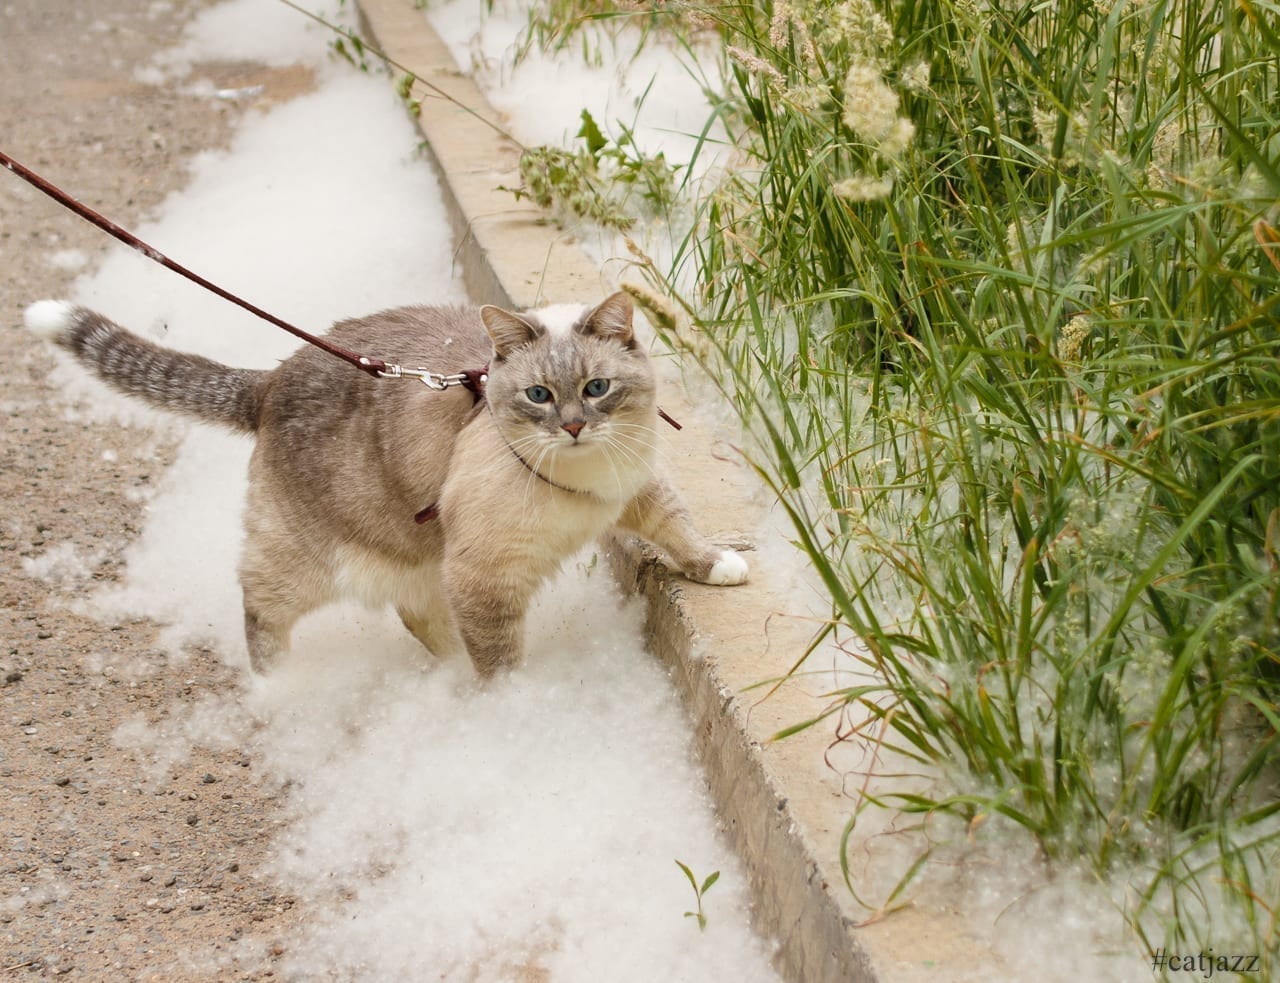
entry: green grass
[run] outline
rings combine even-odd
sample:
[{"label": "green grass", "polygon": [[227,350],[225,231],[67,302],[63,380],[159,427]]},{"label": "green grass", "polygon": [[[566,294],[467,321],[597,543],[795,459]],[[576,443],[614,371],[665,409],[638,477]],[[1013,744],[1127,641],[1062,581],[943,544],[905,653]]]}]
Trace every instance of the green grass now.
[{"label": "green grass", "polygon": [[854,738],[882,743],[944,782],[880,790],[862,805],[954,819],[958,836],[978,817],[996,813],[1027,831],[1048,859],[1086,858],[1100,877],[1128,884],[1118,902],[1148,949],[1258,952],[1267,977],[1280,969],[1280,361],[1280,233],[1280,10],[1275,2],[920,0],[764,1],[702,8],[724,38],[729,89],[716,109],[737,149],[728,177],[697,200],[697,222],[671,271],[650,270],[661,284],[695,284],[681,300],[698,328],[693,344],[756,438],[750,458],[792,520],[796,541],[826,585],[854,661],[880,682],[837,694],[864,724]]},{"label": "green grass", "polygon": [[[712,366],[758,439],[754,461],[791,516],[798,541],[831,592],[834,618],[860,641],[857,658],[884,683],[844,694],[868,721],[863,733],[948,776],[951,790],[929,796],[881,790],[879,805],[966,821],[995,812],[1027,829],[1049,858],[1086,856],[1100,875],[1137,870],[1127,915],[1149,945],[1240,945],[1277,965],[1278,835],[1280,424],[1280,275],[1263,247],[1280,200],[1280,47],[1276,5],[875,3],[805,4],[719,7],[726,43],[736,47],[726,119],[736,125],[737,175],[700,202],[700,223],[680,258],[699,289],[689,306],[719,355]],[[910,146],[889,146],[892,120],[911,120]]]}]

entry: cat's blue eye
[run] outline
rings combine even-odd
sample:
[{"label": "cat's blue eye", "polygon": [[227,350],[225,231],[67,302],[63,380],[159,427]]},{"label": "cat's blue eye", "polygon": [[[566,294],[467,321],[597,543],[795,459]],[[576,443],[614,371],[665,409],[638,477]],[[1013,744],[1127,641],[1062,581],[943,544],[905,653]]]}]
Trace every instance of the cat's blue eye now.
[{"label": "cat's blue eye", "polygon": [[589,380],[584,389],[586,395],[593,397],[599,397],[607,393],[610,387],[610,380],[606,379],[597,378]]},{"label": "cat's blue eye", "polygon": [[530,401],[537,404],[544,404],[551,400],[552,394],[548,388],[540,385],[535,385],[525,389],[525,394]]}]

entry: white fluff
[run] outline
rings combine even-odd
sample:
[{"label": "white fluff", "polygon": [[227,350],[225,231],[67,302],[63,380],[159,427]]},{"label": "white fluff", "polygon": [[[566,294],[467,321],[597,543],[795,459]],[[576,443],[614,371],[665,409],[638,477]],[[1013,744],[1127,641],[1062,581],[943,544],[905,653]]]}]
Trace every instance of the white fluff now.
[{"label": "white fluff", "polygon": [[40,300],[27,307],[24,313],[24,322],[27,329],[38,336],[52,340],[71,327],[73,320],[74,305],[66,301],[56,300]]},{"label": "white fluff", "polygon": [[738,585],[747,581],[749,568],[747,561],[736,551],[726,550],[721,552],[720,557],[712,567],[705,582],[712,585]]},{"label": "white fluff", "polygon": [[545,306],[531,311],[552,336],[563,337],[569,334],[575,324],[590,307],[580,303],[560,303]]}]

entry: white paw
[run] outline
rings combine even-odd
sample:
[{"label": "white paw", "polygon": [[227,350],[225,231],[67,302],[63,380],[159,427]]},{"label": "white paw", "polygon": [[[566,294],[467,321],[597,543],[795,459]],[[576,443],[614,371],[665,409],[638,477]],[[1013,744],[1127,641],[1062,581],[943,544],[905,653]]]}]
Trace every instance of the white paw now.
[{"label": "white paw", "polygon": [[24,313],[24,323],[28,330],[41,337],[53,340],[73,325],[75,306],[65,301],[53,300],[42,300],[34,303],[27,307]]},{"label": "white paw", "polygon": [[723,550],[706,577],[704,582],[711,585],[724,586],[738,585],[744,583],[748,578],[749,567],[746,561],[739,552],[732,550]]}]

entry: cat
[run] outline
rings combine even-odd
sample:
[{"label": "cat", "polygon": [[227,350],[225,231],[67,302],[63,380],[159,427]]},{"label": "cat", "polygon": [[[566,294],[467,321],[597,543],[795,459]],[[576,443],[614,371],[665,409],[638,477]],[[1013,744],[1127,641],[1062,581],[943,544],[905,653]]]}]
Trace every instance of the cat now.
[{"label": "cat", "polygon": [[632,300],[619,291],[596,305],[557,305],[518,314],[496,307],[400,307],[333,325],[327,340],[400,364],[449,374],[488,365],[482,399],[461,387],[438,392],[415,382],[373,378],[313,346],[305,346],[271,371],[241,369],[157,346],[90,310],[60,301],[38,301],[25,312],[27,328],[61,345],[113,387],[152,404],[254,435],[239,573],[244,602],[244,630],[251,668],[262,675],[288,650],[292,627],[302,615],[342,597],[395,606],[405,626],[432,654],[447,658],[465,650],[481,679],[518,665],[524,657],[524,615],[534,592],[568,558],[612,528],[637,534],[663,549],[684,576],[712,585],[745,583],[749,567],[739,553],[715,546],[695,528],[688,510],[655,461],[657,410],[655,372],[634,331]]}]

